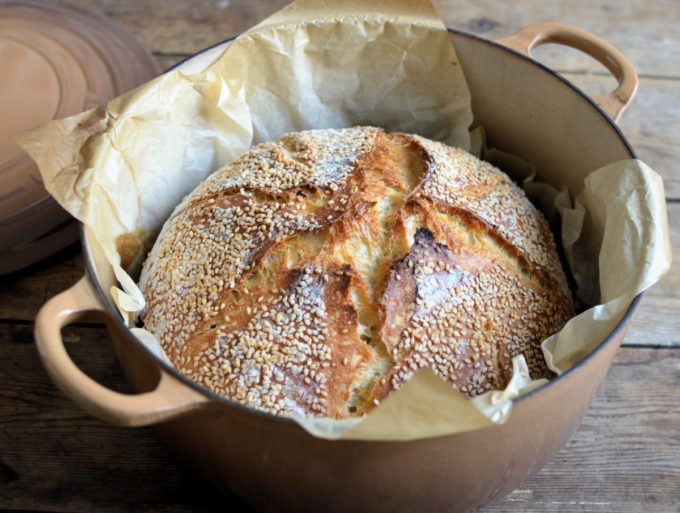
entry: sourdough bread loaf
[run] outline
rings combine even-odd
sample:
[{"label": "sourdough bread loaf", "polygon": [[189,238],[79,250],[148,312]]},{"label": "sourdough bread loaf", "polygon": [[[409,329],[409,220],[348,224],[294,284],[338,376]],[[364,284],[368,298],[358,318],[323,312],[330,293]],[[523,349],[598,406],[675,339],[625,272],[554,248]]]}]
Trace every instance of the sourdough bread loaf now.
[{"label": "sourdough bread loaf", "polygon": [[524,354],[533,378],[550,376],[540,348],[541,341],[559,330],[573,313],[572,300],[547,222],[521,191],[503,172],[463,151],[413,135],[389,134],[372,126],[337,130],[314,130],[288,134],[278,141],[258,145],[208,178],[183,200],[166,223],[144,264],[140,284],[148,305],[142,317],[145,328],[157,336],[173,365],[203,386],[250,407],[275,413],[339,418],[366,413],[420,369],[428,367],[469,398],[506,385],[511,376],[513,356]]}]

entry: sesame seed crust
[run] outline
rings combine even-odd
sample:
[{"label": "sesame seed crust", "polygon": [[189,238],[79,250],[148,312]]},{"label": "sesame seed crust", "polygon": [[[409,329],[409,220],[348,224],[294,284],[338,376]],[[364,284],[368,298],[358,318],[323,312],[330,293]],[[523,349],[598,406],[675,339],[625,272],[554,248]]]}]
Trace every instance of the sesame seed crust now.
[{"label": "sesame seed crust", "polygon": [[510,377],[513,356],[524,353],[533,377],[549,377],[539,342],[560,329],[573,313],[571,298],[547,223],[515,184],[500,171],[461,150],[415,136],[386,133],[370,126],[349,129],[305,131],[286,135],[279,141],[259,145],[211,176],[184,199],[166,223],[143,267],[140,285],[148,304],[142,315],[145,328],[156,335],[172,362],[201,385],[251,407],[275,413],[340,418],[368,412],[423,367],[429,367],[468,397],[505,386]]},{"label": "sesame seed crust", "polygon": [[552,270],[561,268],[553,236],[544,217],[529,200],[521,189],[504,173],[489,163],[475,157],[461,149],[415,136],[430,157],[430,168],[427,179],[423,184],[423,195],[445,204],[449,207],[473,216],[482,222],[510,247],[538,273],[561,289],[562,294],[568,295],[569,291],[564,273],[553,273]]},{"label": "sesame seed crust", "polygon": [[393,359],[393,366],[383,382],[372,390],[371,400],[381,400],[392,391],[397,389],[421,368],[429,368],[467,396],[473,397],[491,389],[502,389],[511,378],[512,358],[522,353],[528,362],[530,373],[534,379],[551,376],[538,343],[551,334],[568,320],[571,311],[548,289],[541,290],[523,282],[520,276],[497,255],[486,251],[471,251],[469,247],[461,246],[454,253],[444,244],[436,243],[432,232],[427,227],[416,231],[414,243],[408,256],[396,264],[382,300],[386,317],[381,336]]}]

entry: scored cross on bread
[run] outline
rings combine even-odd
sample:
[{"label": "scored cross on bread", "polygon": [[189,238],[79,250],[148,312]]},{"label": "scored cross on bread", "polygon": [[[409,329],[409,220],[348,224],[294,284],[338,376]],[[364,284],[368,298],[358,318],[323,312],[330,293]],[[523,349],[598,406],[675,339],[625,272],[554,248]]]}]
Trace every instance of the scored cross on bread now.
[{"label": "scored cross on bread", "polygon": [[336,130],[314,130],[289,134],[276,142],[260,144],[212,175],[183,200],[166,223],[144,265],[140,285],[148,304],[142,316],[145,328],[157,336],[173,365],[203,386],[250,407],[275,413],[340,418],[366,413],[420,369],[428,367],[468,397],[505,386],[511,377],[513,356],[524,354],[533,378],[550,376],[540,348],[541,341],[559,330],[573,314],[572,300],[547,222],[521,191],[503,172],[463,151],[413,135],[391,134],[370,126]]}]

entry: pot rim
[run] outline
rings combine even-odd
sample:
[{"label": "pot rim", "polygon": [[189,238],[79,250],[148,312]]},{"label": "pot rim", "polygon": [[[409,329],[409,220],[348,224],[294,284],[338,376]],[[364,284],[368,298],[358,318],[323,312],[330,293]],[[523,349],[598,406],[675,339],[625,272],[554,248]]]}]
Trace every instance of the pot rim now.
[{"label": "pot rim", "polygon": [[[214,401],[252,414],[279,422],[298,425],[292,418],[254,409],[209,390],[191,379],[172,366],[156,357],[130,330],[125,324],[116,307],[105,293],[100,283],[96,278],[97,274],[84,225],[78,221],[81,244],[88,280],[98,298],[110,313],[116,325],[163,370],[185,385]],[[513,400],[513,403],[519,403],[545,392],[577,373],[590,362],[609,345],[616,342],[617,335],[624,330],[639,306],[643,293],[639,293],[632,301],[626,312],[612,331],[585,357],[569,370],[531,391]],[[633,159],[637,159],[636,153],[617,124],[583,91],[553,70],[534,59],[494,41],[455,29],[447,28],[447,32],[487,44],[527,61],[548,73],[573,90],[587,103],[598,112],[615,132]],[[182,60],[169,68],[164,73],[174,70],[183,64],[215,48],[235,40],[237,36],[233,36],[209,46]]]}]

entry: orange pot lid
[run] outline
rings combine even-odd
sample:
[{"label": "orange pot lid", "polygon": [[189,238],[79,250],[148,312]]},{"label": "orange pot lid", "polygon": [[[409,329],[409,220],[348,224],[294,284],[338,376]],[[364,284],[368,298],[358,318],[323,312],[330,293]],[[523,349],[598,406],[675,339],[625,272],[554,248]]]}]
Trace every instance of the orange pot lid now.
[{"label": "orange pot lid", "polygon": [[78,235],[73,220],[44,190],[38,170],[30,158],[12,141],[12,137],[54,119],[65,117],[100,105],[159,74],[162,70],[156,60],[124,30],[112,21],[91,11],[47,0],[26,0],[14,1],[0,0],[0,156],[0,275],[9,273],[42,259],[74,242]]}]

